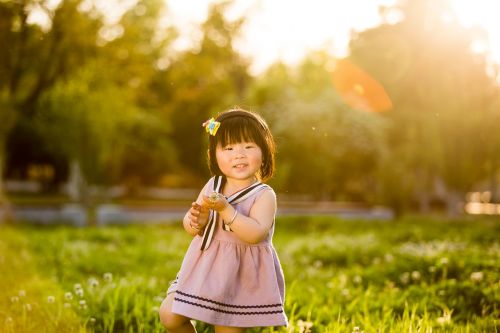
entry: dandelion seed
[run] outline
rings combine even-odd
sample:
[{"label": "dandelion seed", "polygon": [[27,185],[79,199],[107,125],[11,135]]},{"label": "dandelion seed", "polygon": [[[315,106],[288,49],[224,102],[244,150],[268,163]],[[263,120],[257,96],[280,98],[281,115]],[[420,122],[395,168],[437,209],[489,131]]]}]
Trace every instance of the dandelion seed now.
[{"label": "dandelion seed", "polygon": [[362,281],[362,277],[358,275],[357,275],[353,277],[353,282],[356,284],[360,284]]},{"label": "dandelion seed", "polygon": [[419,271],[413,271],[411,274],[411,276],[412,280],[417,281],[419,281],[421,277],[421,275]]},{"label": "dandelion seed", "polygon": [[91,324],[95,324],[96,322],[96,318],[92,317],[89,319],[89,321]]},{"label": "dandelion seed", "polygon": [[89,286],[92,288],[96,288],[99,284],[98,280],[94,278],[90,278],[88,281]]},{"label": "dandelion seed", "polygon": [[26,295],[26,294],[25,290],[20,290],[18,294],[20,298],[21,297],[25,297]]},{"label": "dandelion seed", "polygon": [[348,298],[350,296],[350,292],[349,289],[342,289],[341,291],[341,295],[346,298]]},{"label": "dandelion seed", "polygon": [[30,303],[25,304],[24,306],[27,312],[28,311],[32,311],[32,307]]},{"label": "dandelion seed", "polygon": [[64,305],[64,308],[71,308],[71,304],[69,303],[64,303],[63,307]]},{"label": "dandelion seed", "polygon": [[78,283],[74,285],[74,289],[76,293],[78,290],[82,290],[82,285]]},{"label": "dandelion seed", "polygon": [[80,306],[82,306],[86,305],[86,301],[84,300],[80,300],[79,302]]},{"label": "dandelion seed", "polygon": [[440,259],[439,264],[443,266],[448,266],[449,262],[449,259],[445,257],[444,257]]},{"label": "dandelion seed", "polygon": [[314,260],[313,266],[316,268],[321,268],[323,266],[323,262],[320,260],[316,260],[315,262]]},{"label": "dandelion seed", "polygon": [[111,282],[113,278],[112,273],[106,272],[108,273],[104,273],[103,277],[106,282]]},{"label": "dandelion seed", "polygon": [[73,294],[70,292],[66,292],[65,295],[65,299],[68,300],[72,300],[73,298]]},{"label": "dandelion seed", "polygon": [[400,277],[400,279],[401,283],[405,285],[409,283],[410,277],[410,273],[408,272],[403,273]]},{"label": "dandelion seed", "polygon": [[48,296],[47,298],[47,302],[50,304],[54,303],[55,301],[55,297],[53,296]]},{"label": "dandelion seed", "polygon": [[299,320],[297,321],[297,325],[299,328],[299,333],[310,333],[313,325],[313,323],[308,321]]},{"label": "dandelion seed", "polygon": [[75,294],[81,298],[84,296],[84,292],[83,289],[77,289],[75,292]]},{"label": "dandelion seed", "polygon": [[12,296],[10,299],[12,303],[16,303],[19,302],[19,297],[17,296]]},{"label": "dandelion seed", "polygon": [[481,271],[477,271],[479,272],[475,272],[471,273],[470,278],[473,282],[478,283],[482,281],[484,277],[484,273]]},{"label": "dandelion seed", "polygon": [[442,325],[446,325],[451,323],[451,311],[445,310],[444,311],[443,316],[437,318],[436,320],[438,324]]}]

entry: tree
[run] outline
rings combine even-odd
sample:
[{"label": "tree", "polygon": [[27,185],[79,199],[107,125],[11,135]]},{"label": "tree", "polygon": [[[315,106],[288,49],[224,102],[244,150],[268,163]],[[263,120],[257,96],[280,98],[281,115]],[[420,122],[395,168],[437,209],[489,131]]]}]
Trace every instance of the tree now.
[{"label": "tree", "polygon": [[206,176],[206,137],[201,125],[204,121],[220,112],[241,102],[250,79],[247,61],[240,56],[233,48],[234,40],[243,22],[239,20],[229,22],[224,15],[224,11],[229,3],[219,3],[211,6],[206,20],[201,27],[202,38],[200,43],[191,50],[182,53],[172,60],[165,72],[158,75],[155,86],[161,92],[157,98],[165,104],[164,115],[172,125],[172,139],[179,148],[179,161],[187,169],[193,180],[186,180],[185,186],[199,185],[201,175]]},{"label": "tree", "polygon": [[[41,95],[62,78],[70,76],[74,70],[80,67],[95,50],[95,35],[101,24],[100,18],[78,10],[79,1],[71,0],[62,1],[56,9],[50,9],[49,1],[26,1],[0,2],[0,47],[8,52],[0,52],[0,104],[2,108],[0,116],[0,178],[3,178],[7,139],[17,122],[31,121],[36,112],[36,105]],[[35,9],[44,11],[50,20],[50,29],[44,30],[41,26],[29,23],[29,15]],[[0,181],[0,200],[3,195],[3,187]]]},{"label": "tree", "polygon": [[[388,175],[384,178],[394,180],[395,175],[401,177],[395,182],[402,184],[407,193],[403,193],[402,197],[419,201],[423,210],[427,210],[436,182],[442,183],[447,187],[449,212],[457,213],[456,201],[480,179],[485,156],[483,146],[476,139],[484,124],[482,115],[493,101],[493,79],[487,75],[484,55],[472,53],[472,44],[483,37],[475,30],[465,29],[459,25],[445,1],[433,1],[407,0],[382,10],[382,17],[386,18],[397,12],[404,19],[394,24],[385,23],[380,26],[357,33],[353,37],[350,44],[350,59],[365,69],[384,85],[392,99],[395,108],[386,115],[392,124],[389,134],[392,168],[386,168],[393,176]],[[409,205],[401,202],[401,193],[386,182],[385,198],[397,206]]]},{"label": "tree", "polygon": [[278,168],[275,183],[276,188],[282,192],[309,194],[318,199],[331,200],[331,199],[373,202],[375,197],[367,190],[373,186],[375,172],[385,150],[385,124],[379,115],[351,109],[338,95],[332,85],[331,63],[335,61],[325,52],[311,53],[297,68],[292,69],[280,64],[273,66],[257,80],[250,91],[249,100],[257,104],[259,110],[269,122],[278,143]]}]

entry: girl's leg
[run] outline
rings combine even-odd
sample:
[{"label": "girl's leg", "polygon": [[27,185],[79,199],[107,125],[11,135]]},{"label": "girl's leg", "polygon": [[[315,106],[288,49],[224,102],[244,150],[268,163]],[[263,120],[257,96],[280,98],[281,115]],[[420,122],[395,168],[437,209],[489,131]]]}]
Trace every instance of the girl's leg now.
[{"label": "girl's leg", "polygon": [[244,333],[246,329],[241,327],[233,327],[219,326],[215,326],[215,333]]},{"label": "girl's leg", "polygon": [[195,327],[191,324],[190,319],[184,316],[176,314],[171,312],[172,304],[176,293],[171,293],[164,299],[160,307],[159,312],[160,320],[164,327],[171,333],[196,333]]}]

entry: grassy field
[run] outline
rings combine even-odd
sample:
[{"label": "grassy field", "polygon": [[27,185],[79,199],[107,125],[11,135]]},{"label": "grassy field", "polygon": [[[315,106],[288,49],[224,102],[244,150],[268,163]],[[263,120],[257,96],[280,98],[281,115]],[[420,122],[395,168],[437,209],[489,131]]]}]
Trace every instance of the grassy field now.
[{"label": "grassy field", "polygon": [[[410,217],[396,221],[363,221],[341,220],[330,217],[314,217],[294,218],[278,218],[274,243],[284,268],[287,287],[285,309],[290,321],[288,328],[254,330],[250,332],[489,332],[499,332],[500,326],[500,220],[479,218],[450,221],[437,218]],[[0,226],[0,332],[163,332],[157,316],[157,310],[171,279],[175,276],[191,238],[177,225],[144,225],[79,228],[70,227]],[[197,322],[198,332],[212,332],[212,327]]]}]

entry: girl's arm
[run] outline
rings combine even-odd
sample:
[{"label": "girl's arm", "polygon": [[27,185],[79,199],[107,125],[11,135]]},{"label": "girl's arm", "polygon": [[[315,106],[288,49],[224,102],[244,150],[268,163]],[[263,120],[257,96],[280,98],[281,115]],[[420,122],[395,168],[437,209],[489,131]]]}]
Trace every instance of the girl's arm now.
[{"label": "girl's arm", "polygon": [[[230,225],[231,230],[242,240],[248,243],[255,244],[259,243],[267,237],[269,231],[272,226],[277,208],[276,201],[276,196],[273,190],[264,190],[262,194],[257,199],[252,207],[248,217],[238,213],[233,221]],[[221,217],[226,223],[229,223],[235,214],[235,209],[223,199],[219,199],[220,202],[215,205],[214,209],[218,210]],[[207,206],[210,202],[207,196],[203,196],[203,200],[206,202]]]},{"label": "girl's arm", "polygon": [[205,193],[208,186],[208,181],[204,187],[199,194],[197,200],[193,202],[190,209],[186,213],[183,219],[183,227],[190,235],[194,236],[199,235],[203,235],[203,231],[205,226],[208,222],[209,210],[203,200],[203,194]]}]

